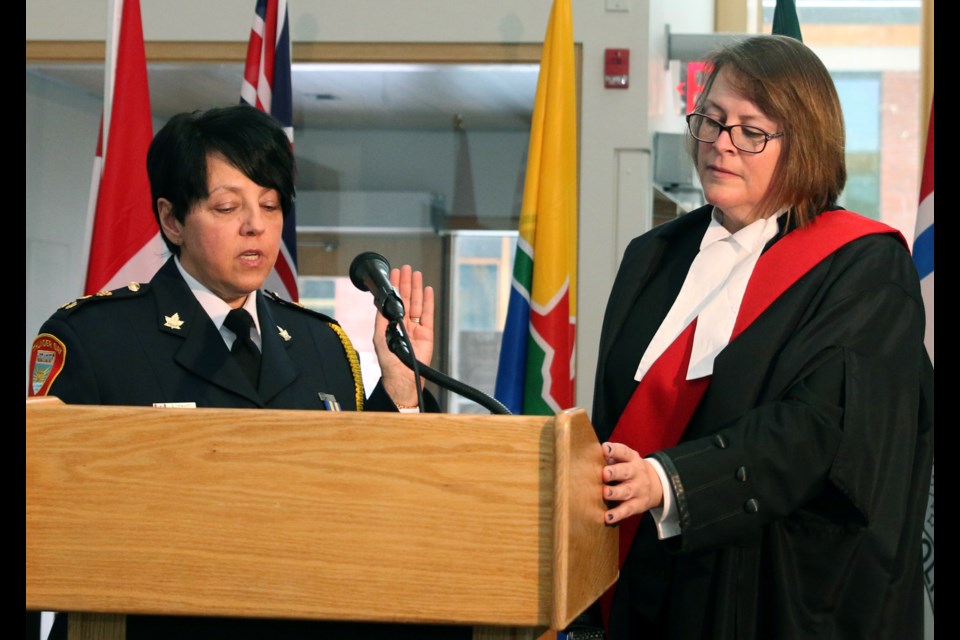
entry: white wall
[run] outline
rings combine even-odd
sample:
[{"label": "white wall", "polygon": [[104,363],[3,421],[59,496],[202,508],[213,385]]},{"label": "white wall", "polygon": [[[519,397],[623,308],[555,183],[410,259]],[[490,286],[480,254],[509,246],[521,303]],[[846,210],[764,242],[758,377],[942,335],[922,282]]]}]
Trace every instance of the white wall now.
[{"label": "white wall", "polygon": [[[707,32],[713,23],[712,0],[628,0],[628,11],[607,11],[605,0],[573,0],[574,39],[582,45],[583,61],[580,145],[580,219],[578,375],[577,404],[590,409],[602,313],[620,256],[629,239],[651,226],[651,125],[676,127],[664,113],[670,99],[670,79],[664,70],[666,22],[674,32]],[[85,210],[100,103],[94,98],[66,103],[49,99],[56,88],[27,85],[27,350],[37,327],[55,306],[75,296],[80,289],[79,246],[75,241]],[[482,2],[441,0],[290,0],[290,14],[293,42],[432,42],[539,43],[543,39],[552,0],[486,0]],[[141,0],[145,40],[246,41],[254,0]],[[106,29],[107,0],[28,0],[26,4],[26,40],[103,40]],[[602,88],[603,49],[610,47],[631,49],[631,84],[625,91]]]},{"label": "white wall", "polygon": [[102,99],[94,97],[84,97],[50,82],[37,82],[27,75],[26,92],[26,352],[25,372],[29,363],[30,345],[43,321],[59,306],[80,295],[83,285],[81,266],[84,262],[83,248],[78,236],[82,236],[91,181]]}]

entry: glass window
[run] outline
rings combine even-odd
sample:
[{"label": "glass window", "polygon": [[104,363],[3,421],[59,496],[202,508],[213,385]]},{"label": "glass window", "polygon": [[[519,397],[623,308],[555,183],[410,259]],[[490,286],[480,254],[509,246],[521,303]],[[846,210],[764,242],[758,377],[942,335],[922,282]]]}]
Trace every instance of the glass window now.
[{"label": "glass window", "polygon": [[300,294],[300,301],[305,307],[336,319],[351,341],[358,354],[365,390],[368,395],[376,385],[380,377],[380,369],[373,346],[373,336],[375,309],[370,293],[358,290],[352,283],[348,276],[298,276],[298,283]]},{"label": "glass window", "polygon": [[[846,131],[848,183],[839,201],[842,206],[897,227],[911,243],[919,193],[920,153],[920,76],[921,0],[796,0],[797,13],[804,42],[819,55],[833,75],[844,112]],[[762,0],[762,33],[771,33],[775,0]]]},{"label": "glass window", "polygon": [[[452,281],[447,288],[450,298],[449,315],[449,357],[451,374],[462,382],[490,396],[494,393],[502,333],[508,305],[517,232],[474,232],[460,231],[449,234],[449,247]],[[475,413],[486,414],[490,411],[469,400],[452,394],[448,399],[448,411],[452,413]]]},{"label": "glass window", "polygon": [[875,219],[879,218],[881,210],[880,196],[881,192],[881,73],[839,73],[833,74],[844,115],[846,140],[847,185],[839,200],[841,206]]},{"label": "glass window", "polygon": [[[920,24],[921,0],[796,0],[797,13],[802,33],[806,30],[806,25],[893,25]],[[764,32],[769,34],[777,0],[762,0]]]},{"label": "glass window", "polygon": [[300,301],[305,307],[335,318],[336,303],[335,293],[336,287],[336,278],[311,276],[301,276],[298,283],[300,297]]}]

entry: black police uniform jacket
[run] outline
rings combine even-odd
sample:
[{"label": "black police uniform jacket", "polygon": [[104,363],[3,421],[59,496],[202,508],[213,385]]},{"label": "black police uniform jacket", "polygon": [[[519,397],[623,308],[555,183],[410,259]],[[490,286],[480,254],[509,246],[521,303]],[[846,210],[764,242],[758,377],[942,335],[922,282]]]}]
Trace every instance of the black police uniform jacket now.
[{"label": "black police uniform jacket", "polygon": [[171,257],[147,284],[134,285],[76,301],[60,309],[41,327],[40,334],[49,334],[64,344],[63,363],[54,380],[46,386],[46,395],[56,396],[68,404],[149,406],[155,403],[195,403],[196,407],[302,409],[325,409],[320,394],[334,397],[342,410],[396,410],[380,384],[365,402],[357,354],[339,325],[330,318],[261,291],[256,299],[262,342],[262,364],[259,389],[254,389],[234,360],[215,325],[189,289]]},{"label": "black police uniform jacket", "polygon": [[[795,283],[718,355],[709,387],[677,447],[655,454],[668,473],[676,495],[682,535],[659,541],[650,515],[645,515],[620,575],[613,602],[609,638],[704,639],[920,638],[922,632],[923,594],[921,544],[933,454],[933,371],[923,346],[924,314],[916,270],[903,243],[891,234],[873,234],[844,245]],[[599,355],[593,419],[601,443],[609,437],[637,384],[632,378],[640,358],[679,291],[708,224],[712,208],[707,205],[636,238],[626,250],[606,310]]]}]

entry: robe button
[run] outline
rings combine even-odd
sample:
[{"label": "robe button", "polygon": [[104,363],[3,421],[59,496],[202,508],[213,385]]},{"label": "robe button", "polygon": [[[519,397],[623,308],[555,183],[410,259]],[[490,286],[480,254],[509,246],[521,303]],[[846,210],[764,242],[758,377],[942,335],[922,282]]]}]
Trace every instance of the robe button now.
[{"label": "robe button", "polygon": [[756,514],[759,510],[759,503],[757,499],[751,498],[744,503],[744,511],[749,514]]},{"label": "robe button", "polygon": [[743,482],[747,482],[747,471],[745,467],[741,466],[741,467],[737,469],[735,476],[738,481]]},{"label": "robe button", "polygon": [[721,449],[726,449],[728,445],[727,438],[721,434],[717,434],[714,439],[715,446]]}]

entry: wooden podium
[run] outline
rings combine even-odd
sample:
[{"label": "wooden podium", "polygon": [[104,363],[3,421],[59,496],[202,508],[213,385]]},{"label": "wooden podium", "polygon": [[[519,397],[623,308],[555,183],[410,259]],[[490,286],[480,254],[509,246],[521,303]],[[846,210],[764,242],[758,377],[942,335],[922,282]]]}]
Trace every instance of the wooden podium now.
[{"label": "wooden podium", "polygon": [[472,626],[474,638],[534,638],[550,629],[563,629],[605,591],[617,577],[617,530],[602,525],[601,450],[585,413],[577,408],[551,417],[368,413],[277,410],[148,408],[65,405],[53,397],[26,401],[26,609],[71,612],[70,636],[123,637],[126,613],[458,624]]}]

